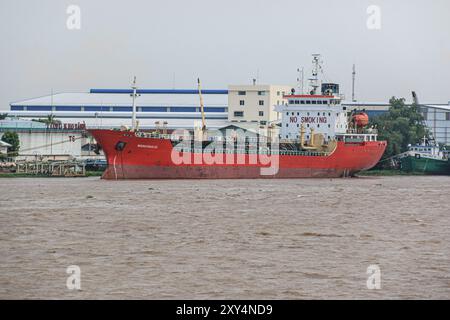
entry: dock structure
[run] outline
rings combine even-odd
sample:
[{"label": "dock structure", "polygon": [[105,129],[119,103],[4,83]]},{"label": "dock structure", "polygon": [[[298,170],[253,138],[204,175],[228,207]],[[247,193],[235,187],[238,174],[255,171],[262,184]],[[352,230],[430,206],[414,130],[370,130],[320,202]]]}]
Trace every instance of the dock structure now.
[{"label": "dock structure", "polygon": [[25,162],[16,162],[16,173],[21,173],[39,175],[44,175],[56,177],[81,177],[86,176],[85,164],[81,162],[75,161],[60,161],[50,162],[30,161]]}]

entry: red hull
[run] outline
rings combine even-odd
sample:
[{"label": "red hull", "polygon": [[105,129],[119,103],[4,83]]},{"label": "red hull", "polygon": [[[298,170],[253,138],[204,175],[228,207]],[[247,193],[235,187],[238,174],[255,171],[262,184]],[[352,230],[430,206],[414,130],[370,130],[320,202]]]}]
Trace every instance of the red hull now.
[{"label": "red hull", "polygon": [[[187,156],[191,160],[191,164],[174,164],[171,156],[173,147],[170,140],[153,138],[139,138],[128,132],[108,130],[89,130],[104,151],[108,162],[108,166],[103,175],[103,179],[223,179],[246,178],[334,178],[354,175],[358,171],[370,169],[378,163],[386,148],[386,142],[373,141],[347,144],[339,141],[335,151],[327,156],[279,155],[276,174],[261,175],[261,168],[269,168],[271,164],[263,165],[259,161],[255,164],[249,164],[251,155],[226,155],[233,159],[232,164],[208,164],[196,162],[194,158],[200,155],[191,153]],[[123,151],[117,151],[116,146],[119,141],[126,143]],[[244,164],[238,164],[237,157],[242,157]]]}]

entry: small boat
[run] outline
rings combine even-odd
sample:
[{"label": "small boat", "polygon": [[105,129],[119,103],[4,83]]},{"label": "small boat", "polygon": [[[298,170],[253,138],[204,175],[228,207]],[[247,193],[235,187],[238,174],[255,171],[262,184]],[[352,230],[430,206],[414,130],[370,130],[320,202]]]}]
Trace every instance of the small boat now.
[{"label": "small boat", "polygon": [[444,148],[440,148],[440,146],[435,143],[424,138],[421,144],[409,145],[404,157],[401,158],[401,171],[429,174],[432,175],[449,175],[450,173],[449,151]]}]

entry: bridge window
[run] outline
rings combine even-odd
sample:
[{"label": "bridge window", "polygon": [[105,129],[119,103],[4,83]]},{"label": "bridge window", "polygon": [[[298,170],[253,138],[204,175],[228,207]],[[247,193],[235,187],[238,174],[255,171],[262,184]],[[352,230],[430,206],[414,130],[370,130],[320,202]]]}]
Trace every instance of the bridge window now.
[{"label": "bridge window", "polygon": [[303,100],[302,99],[300,103],[302,104],[305,104],[305,101]]},{"label": "bridge window", "polygon": [[319,100],[318,102],[317,100],[317,104],[322,104],[322,101]]},{"label": "bridge window", "polygon": [[313,99],[312,104],[316,104],[317,102],[318,101],[314,100]]},{"label": "bridge window", "polygon": [[322,100],[322,104],[327,104],[327,101],[325,99],[323,102]]},{"label": "bridge window", "polygon": [[306,100],[306,104],[311,104],[311,101],[310,100]]}]

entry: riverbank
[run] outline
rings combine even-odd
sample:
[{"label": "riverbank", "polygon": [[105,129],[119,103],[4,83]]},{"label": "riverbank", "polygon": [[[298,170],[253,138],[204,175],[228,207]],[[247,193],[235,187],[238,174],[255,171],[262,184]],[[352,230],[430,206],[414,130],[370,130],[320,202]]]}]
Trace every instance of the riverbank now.
[{"label": "riverbank", "polygon": [[[359,172],[356,176],[422,176],[426,174],[417,172],[407,172],[396,170],[390,169],[392,170],[371,170]],[[44,175],[38,174],[39,175],[27,173],[0,173],[0,178],[42,178],[55,177],[53,176]],[[94,177],[98,176],[98,177],[102,176],[103,172],[101,171],[87,171],[85,177]]]},{"label": "riverbank", "polygon": [[[0,173],[0,178],[56,178],[56,176],[46,175],[41,174],[21,173]],[[87,171],[85,175],[83,176],[78,176],[73,178],[77,178],[92,177],[98,176],[99,177],[104,173],[100,171]],[[63,178],[65,177],[60,177]]]},{"label": "riverbank", "polygon": [[408,172],[392,169],[374,169],[372,170],[362,171],[357,174],[357,176],[421,176],[426,175],[422,172]]}]

